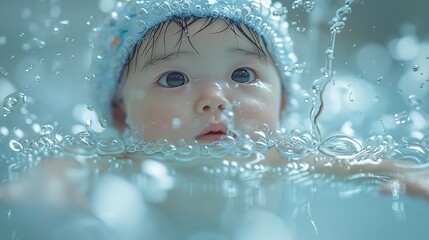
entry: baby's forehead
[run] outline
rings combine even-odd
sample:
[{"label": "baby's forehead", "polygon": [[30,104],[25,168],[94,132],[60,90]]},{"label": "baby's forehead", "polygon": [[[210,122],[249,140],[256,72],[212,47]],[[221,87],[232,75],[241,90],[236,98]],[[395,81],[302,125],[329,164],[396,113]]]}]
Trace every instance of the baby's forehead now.
[{"label": "baby's forehead", "polygon": [[264,41],[259,35],[242,23],[236,23],[223,19],[216,19],[202,18],[200,19],[190,18],[188,19],[177,19],[174,21],[164,22],[155,28],[140,42],[138,47],[139,57],[150,57],[155,52],[167,55],[174,52],[194,52],[198,53],[204,51],[204,49],[216,46],[220,51],[225,50],[232,50],[243,49],[250,52],[254,52],[262,56],[268,55]]}]

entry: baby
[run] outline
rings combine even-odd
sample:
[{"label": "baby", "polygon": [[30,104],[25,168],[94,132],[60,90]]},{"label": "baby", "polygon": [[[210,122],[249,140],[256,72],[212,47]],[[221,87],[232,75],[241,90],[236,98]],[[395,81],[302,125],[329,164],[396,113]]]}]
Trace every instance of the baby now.
[{"label": "baby", "polygon": [[[188,144],[209,144],[215,141],[249,135],[251,139],[255,130],[266,125],[273,131],[280,128],[294,94],[292,90],[294,85],[291,70],[296,62],[285,16],[285,8],[279,3],[272,4],[269,0],[166,0],[132,1],[121,1],[100,28],[95,42],[94,59],[96,91],[95,107],[100,114],[102,123],[108,122],[121,131],[129,129],[142,135],[145,142],[155,142],[161,138],[176,142],[184,140]],[[406,186],[406,190],[429,198],[428,186],[424,181],[428,171],[404,167],[406,163],[392,160],[376,161],[350,161],[333,159],[316,153],[299,160],[320,172],[348,175],[365,172],[389,174]],[[275,147],[269,146],[262,163],[268,166],[288,164],[289,159],[279,153]],[[46,168],[49,172],[63,173],[57,169],[67,169],[77,165],[64,162],[58,165],[50,163]],[[231,123],[226,120],[231,113],[235,114]],[[398,186],[396,179],[392,186]],[[390,185],[384,189],[390,192]]]},{"label": "baby", "polygon": [[[288,101],[294,97],[291,69],[296,62],[285,16],[286,10],[280,3],[273,4],[268,0],[195,0],[167,1],[152,0],[148,1],[131,1],[119,2],[116,8],[99,29],[94,61],[97,91],[96,107],[101,114],[103,121],[111,121],[118,129],[123,130],[128,128],[141,134],[144,141],[153,142],[163,138],[176,142],[183,139],[188,143],[196,142],[204,144],[223,139],[227,136],[235,137],[252,134],[257,129],[264,125],[273,130],[281,128],[282,117],[288,108]],[[424,196],[429,196],[426,184],[420,184],[421,175],[415,178],[411,173],[416,172],[405,167],[406,163],[389,160],[375,162],[371,160],[358,162],[336,161],[328,157],[314,154],[300,160],[309,164],[319,171],[345,175],[361,172],[387,173],[399,178],[407,185],[410,192],[418,192]],[[273,147],[265,155],[267,164],[285,164],[288,160]],[[225,110],[232,108],[234,116],[232,125],[227,123],[224,117]]]},{"label": "baby", "polygon": [[[104,119],[112,119],[114,124],[120,129],[130,128],[141,133],[145,141],[154,141],[161,139],[205,142],[219,140],[230,131],[243,134],[250,134],[265,123],[272,129],[279,129],[281,113],[286,109],[288,90],[291,83],[289,70],[296,60],[287,31],[288,26],[284,16],[275,16],[276,11],[282,10],[282,4],[277,4],[274,8],[269,1],[251,1],[247,0],[229,1],[153,1],[120,3],[100,31],[98,38],[103,40],[96,51],[95,63],[96,80],[98,92],[96,105]],[[229,129],[221,113],[232,106],[234,114],[234,129]]]}]

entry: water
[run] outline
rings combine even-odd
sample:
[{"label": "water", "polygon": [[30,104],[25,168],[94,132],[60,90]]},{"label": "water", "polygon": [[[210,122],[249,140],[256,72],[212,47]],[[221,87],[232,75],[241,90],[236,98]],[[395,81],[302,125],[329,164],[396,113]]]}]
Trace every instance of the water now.
[{"label": "water", "polygon": [[[0,162],[0,181],[19,180],[35,165],[46,163],[46,158],[74,156],[83,167],[67,171],[63,176],[76,187],[77,195],[60,190],[65,188],[52,179],[36,178],[10,196],[17,197],[24,193],[30,201],[22,205],[5,202],[0,203],[0,239],[119,239],[178,239],[272,239],[425,239],[429,209],[424,199],[406,196],[402,184],[395,182],[389,186],[391,195],[383,196],[378,192],[380,186],[390,180],[389,176],[359,173],[342,178],[323,174],[299,160],[315,152],[324,153],[315,162],[337,157],[356,163],[369,159],[375,163],[386,158],[412,161],[425,168],[429,159],[427,88],[428,71],[427,32],[422,34],[418,23],[405,23],[383,42],[387,46],[373,47],[372,51],[356,50],[356,56],[347,52],[366,44],[358,35],[380,34],[384,18],[385,4],[378,10],[382,19],[370,21],[366,13],[378,3],[364,1],[289,1],[286,8],[272,14],[287,15],[295,24],[291,31],[297,39],[311,39],[321,32],[319,50],[311,52],[308,46],[316,46],[320,39],[302,47],[305,41],[296,41],[297,51],[307,51],[297,69],[304,79],[303,95],[309,100],[302,102],[301,108],[311,110],[311,120],[301,120],[304,130],[291,128],[276,130],[262,126],[250,137],[230,138],[204,146],[182,141],[172,142],[165,140],[146,142],[136,134],[131,138],[111,137],[105,118],[98,127],[97,115],[87,99],[78,94],[84,92],[78,87],[91,80],[86,60],[89,53],[86,34],[101,17],[98,3],[39,2],[39,8],[32,8],[30,1],[23,6],[10,4],[19,10],[21,28],[0,38],[0,48],[5,54],[0,63],[0,91],[6,116],[0,120],[0,143],[3,150]],[[276,148],[290,162],[278,161],[267,164],[262,155],[254,152],[265,152],[270,148]],[[234,109],[239,103],[226,108],[224,117],[231,124],[227,127],[233,130]],[[172,118],[171,127],[181,128],[181,118]],[[404,9],[419,3],[398,6],[401,15],[407,13]],[[150,160],[139,162],[139,154],[149,155]],[[100,1],[100,8],[108,8],[109,1]],[[65,15],[66,11],[79,12],[79,16]],[[17,39],[17,48],[7,47]],[[325,168],[336,163],[328,161]],[[86,196],[86,202],[76,196]],[[69,206],[80,206],[77,211]],[[54,41],[61,43],[55,49]],[[68,103],[69,98],[79,102]],[[12,88],[2,82],[12,83]],[[72,30],[79,25],[79,32]],[[307,118],[308,112],[301,113]]]}]

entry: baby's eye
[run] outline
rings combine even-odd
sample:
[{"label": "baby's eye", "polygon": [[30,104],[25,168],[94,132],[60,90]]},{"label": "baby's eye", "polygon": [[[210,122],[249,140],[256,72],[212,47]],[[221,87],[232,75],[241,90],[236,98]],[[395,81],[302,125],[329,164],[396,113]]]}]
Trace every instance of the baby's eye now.
[{"label": "baby's eye", "polygon": [[171,71],[173,72],[168,72],[162,75],[158,81],[156,82],[159,84],[164,87],[171,88],[179,87],[189,82],[189,80],[187,76],[183,73],[175,71]]},{"label": "baby's eye", "polygon": [[255,80],[256,78],[256,73],[252,70],[248,68],[238,68],[232,73],[231,78],[234,81],[240,83],[249,83]]}]

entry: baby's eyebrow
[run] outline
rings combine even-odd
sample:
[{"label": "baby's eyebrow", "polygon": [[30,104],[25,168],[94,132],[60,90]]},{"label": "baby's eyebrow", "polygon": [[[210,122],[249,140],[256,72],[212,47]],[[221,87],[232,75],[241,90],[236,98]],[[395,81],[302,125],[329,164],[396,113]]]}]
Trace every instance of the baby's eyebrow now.
[{"label": "baby's eyebrow", "polygon": [[240,53],[244,55],[242,56],[248,56],[248,55],[252,56],[256,56],[257,57],[261,60],[267,61],[267,57],[265,53],[264,52],[258,51],[249,50],[237,47],[232,48],[228,49],[227,48],[226,52],[231,53]]},{"label": "baby's eyebrow", "polygon": [[176,51],[168,54],[158,55],[157,55],[150,58],[149,61],[142,66],[141,71],[148,67],[150,67],[149,66],[161,61],[168,60],[176,58],[180,55],[186,55],[192,53],[191,51]]}]

